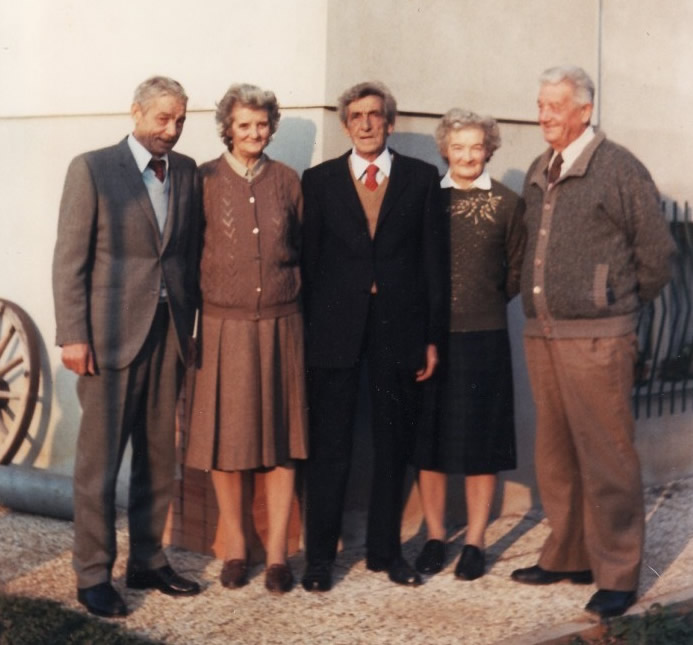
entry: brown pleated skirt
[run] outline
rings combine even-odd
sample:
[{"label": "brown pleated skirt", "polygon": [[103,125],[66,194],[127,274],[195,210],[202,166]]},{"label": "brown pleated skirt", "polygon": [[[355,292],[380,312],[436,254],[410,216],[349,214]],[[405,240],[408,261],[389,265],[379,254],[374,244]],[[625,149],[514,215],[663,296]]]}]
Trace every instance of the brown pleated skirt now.
[{"label": "brown pleated skirt", "polygon": [[256,321],[202,316],[200,367],[196,370],[187,441],[186,465],[195,468],[229,471],[246,470],[280,465],[291,459],[303,459],[308,456],[307,411],[305,387],[302,314],[295,314]]}]

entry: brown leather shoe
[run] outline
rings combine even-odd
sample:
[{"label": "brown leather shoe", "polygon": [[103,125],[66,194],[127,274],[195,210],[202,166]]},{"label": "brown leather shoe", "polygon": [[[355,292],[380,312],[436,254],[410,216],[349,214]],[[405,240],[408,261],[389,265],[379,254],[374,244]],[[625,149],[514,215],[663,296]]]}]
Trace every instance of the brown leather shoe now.
[{"label": "brown leather shoe", "polygon": [[243,559],[233,559],[224,562],[221,572],[220,577],[221,584],[227,588],[237,588],[245,586],[248,582],[248,568],[247,561]]},{"label": "brown leather shoe", "polygon": [[293,588],[294,580],[293,574],[288,564],[273,564],[266,570],[265,583],[267,590],[273,593],[284,593],[289,591]]}]

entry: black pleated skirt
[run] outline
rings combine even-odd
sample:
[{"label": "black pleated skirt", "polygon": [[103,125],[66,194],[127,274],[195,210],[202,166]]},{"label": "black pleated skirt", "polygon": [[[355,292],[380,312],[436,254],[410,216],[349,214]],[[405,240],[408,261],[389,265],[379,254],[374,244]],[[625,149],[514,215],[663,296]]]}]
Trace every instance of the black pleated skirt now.
[{"label": "black pleated skirt", "polygon": [[442,471],[448,473],[491,474],[516,468],[512,370],[509,338],[506,330],[450,333],[447,351],[437,376],[424,384],[422,404],[413,459],[414,466],[421,469]]}]

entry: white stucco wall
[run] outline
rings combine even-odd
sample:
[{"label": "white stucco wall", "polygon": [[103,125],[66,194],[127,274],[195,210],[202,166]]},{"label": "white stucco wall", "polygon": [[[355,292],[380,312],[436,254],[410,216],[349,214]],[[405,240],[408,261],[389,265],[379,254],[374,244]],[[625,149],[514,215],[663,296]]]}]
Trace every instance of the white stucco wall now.
[{"label": "white stucco wall", "polygon": [[[17,460],[62,472],[71,471],[79,414],[72,376],[60,367],[59,350],[53,347],[54,328],[50,274],[59,199],[68,161],[79,152],[115,143],[130,131],[129,106],[135,85],[150,74],[161,73],[180,79],[190,96],[189,117],[177,149],[203,162],[222,151],[213,123],[214,104],[231,82],[248,81],[274,90],[283,106],[282,123],[269,152],[299,170],[345,151],[349,144],[332,109],[339,93],[351,83],[377,77],[392,87],[402,111],[391,143],[399,150],[440,164],[432,137],[438,115],[456,104],[499,117],[504,144],[490,164],[491,174],[519,190],[527,165],[545,147],[535,123],[537,76],[547,66],[569,62],[585,66],[598,84],[601,123],[609,136],[632,149],[649,167],[664,194],[680,199],[692,199],[686,163],[693,153],[692,94],[693,45],[685,29],[693,17],[693,6],[686,0],[581,0],[486,0],[286,0],[252,4],[239,0],[170,0],[161,10],[132,0],[24,0],[20,3],[0,2],[0,194],[0,296],[20,303],[36,322],[43,340],[43,393],[32,430],[33,440]],[[530,481],[532,408],[519,350],[519,310],[512,308],[514,346],[517,356],[521,467],[514,479]]]}]

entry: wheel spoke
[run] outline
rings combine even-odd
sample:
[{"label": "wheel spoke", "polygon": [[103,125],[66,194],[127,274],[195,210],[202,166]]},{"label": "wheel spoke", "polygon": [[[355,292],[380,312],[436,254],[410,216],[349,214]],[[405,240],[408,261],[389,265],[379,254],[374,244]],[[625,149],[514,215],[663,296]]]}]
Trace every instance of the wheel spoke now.
[{"label": "wheel spoke", "polygon": [[7,364],[0,368],[0,377],[4,376],[13,369],[25,361],[23,356],[19,356],[7,363]]},{"label": "wheel spoke", "polygon": [[0,400],[7,400],[22,399],[23,393],[14,392],[10,391],[4,391],[0,390]]},{"label": "wheel spoke", "polygon": [[12,324],[7,331],[7,332],[0,342],[0,355],[1,357],[9,343],[11,339],[16,331],[15,327]]}]

